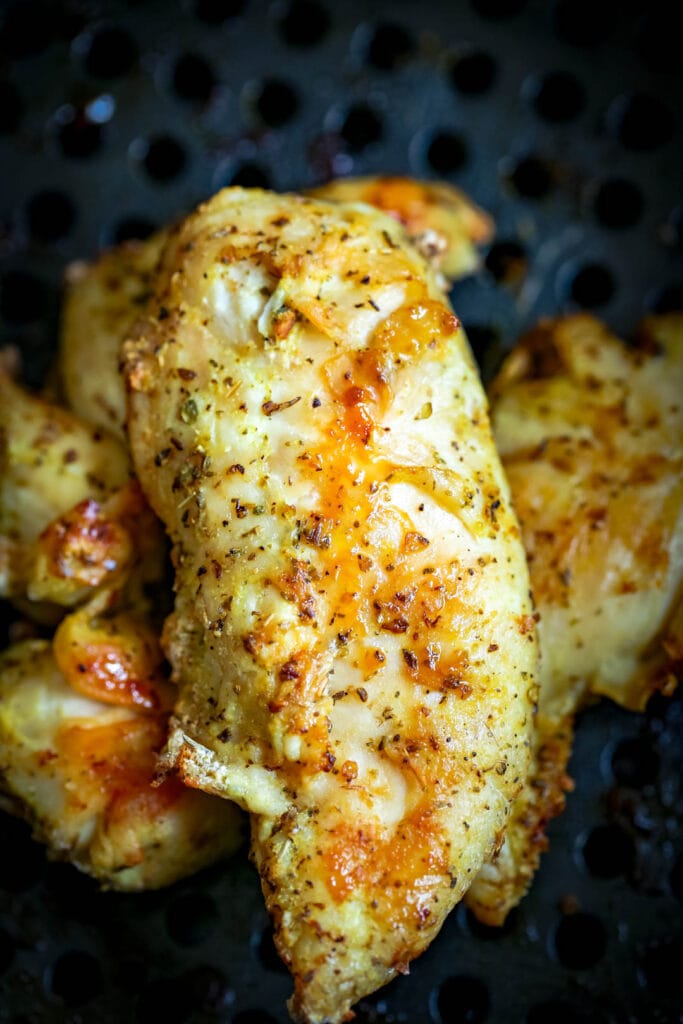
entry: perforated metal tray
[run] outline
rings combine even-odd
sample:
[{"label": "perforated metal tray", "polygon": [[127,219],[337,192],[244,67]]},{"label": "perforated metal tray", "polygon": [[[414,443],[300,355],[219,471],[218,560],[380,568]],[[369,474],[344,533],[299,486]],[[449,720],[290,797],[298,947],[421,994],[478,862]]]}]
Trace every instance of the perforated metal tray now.
[{"label": "perforated metal tray", "polygon": [[[292,190],[337,174],[394,171],[452,179],[494,214],[499,229],[482,274],[455,286],[453,301],[469,332],[485,375],[492,372],[503,350],[541,315],[586,306],[627,337],[645,310],[683,307],[683,197],[681,193],[681,64],[673,15],[651,3],[497,0],[442,3],[219,0],[171,0],[131,4],[64,0],[0,5],[0,318],[3,341],[20,345],[29,381],[40,382],[54,349],[60,283],[66,262],[171,219],[230,181]],[[564,816],[550,826],[551,847],[529,896],[500,933],[480,927],[458,908],[431,949],[402,978],[360,1006],[359,1021],[449,1024],[610,1024],[681,1021],[683,948],[682,701],[654,700],[643,717],[602,704],[581,714],[572,766],[576,787]],[[48,864],[22,824],[0,816],[0,1022],[155,1022],[284,1023],[290,984],[274,953],[255,875],[242,856],[163,892],[132,897],[103,894],[69,866]]]}]

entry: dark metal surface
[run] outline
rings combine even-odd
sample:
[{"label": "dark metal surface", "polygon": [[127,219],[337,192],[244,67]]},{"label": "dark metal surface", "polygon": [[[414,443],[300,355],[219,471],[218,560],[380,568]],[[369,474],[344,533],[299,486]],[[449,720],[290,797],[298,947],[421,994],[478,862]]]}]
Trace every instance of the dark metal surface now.
[{"label": "dark metal surface", "polygon": [[[336,174],[398,171],[453,180],[493,213],[499,229],[482,274],[455,286],[452,299],[487,373],[504,347],[541,315],[587,306],[628,336],[645,310],[683,307],[683,210],[680,112],[683,80],[673,16],[649,3],[538,3],[504,0],[447,3],[209,0],[171,0],[127,5],[93,0],[0,5],[0,320],[3,341],[20,345],[29,379],[40,381],[54,348],[60,282],[65,264],[112,241],[163,223],[230,181],[292,189]],[[550,827],[551,846],[531,893],[501,933],[480,927],[460,908],[410,974],[363,1004],[361,1022],[614,1024],[681,1021],[683,858],[683,701],[654,700],[644,717],[600,705],[582,714],[572,766],[576,784],[565,815]],[[289,981],[275,958],[254,873],[243,856],[161,893],[133,897],[104,894],[68,866],[48,864],[20,824],[0,816],[0,1022],[129,1022],[285,1023]]]}]

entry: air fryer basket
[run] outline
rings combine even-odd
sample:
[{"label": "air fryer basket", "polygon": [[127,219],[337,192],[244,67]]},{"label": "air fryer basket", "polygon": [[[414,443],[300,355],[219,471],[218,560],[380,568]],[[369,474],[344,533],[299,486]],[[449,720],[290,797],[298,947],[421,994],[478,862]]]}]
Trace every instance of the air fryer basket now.
[{"label": "air fryer basket", "polygon": [[[395,171],[452,180],[474,196],[496,219],[497,233],[480,274],[456,285],[452,297],[486,377],[516,336],[543,315],[584,307],[594,310],[622,335],[631,335],[644,311],[683,307],[683,212],[680,116],[682,68],[673,16],[650,2],[479,0],[456,2],[289,0],[151,0],[127,5],[103,0],[31,1],[0,5],[0,312],[3,342],[19,345],[29,382],[42,380],[54,350],[60,286],[65,264],[116,240],[149,232],[229,182],[295,189],[339,174]],[[577,784],[564,815],[549,827],[551,845],[530,894],[501,931],[480,926],[460,906],[431,948],[399,981],[360,1004],[359,1022],[585,1024],[681,1021],[683,962],[682,701],[653,698],[644,716],[626,713],[604,702],[581,714],[571,770]],[[274,951],[255,873],[242,855],[162,892],[129,897],[103,892],[69,866],[48,862],[23,825],[3,815],[0,819],[0,1023],[121,1024],[125,1022],[284,1024],[290,983]]]}]

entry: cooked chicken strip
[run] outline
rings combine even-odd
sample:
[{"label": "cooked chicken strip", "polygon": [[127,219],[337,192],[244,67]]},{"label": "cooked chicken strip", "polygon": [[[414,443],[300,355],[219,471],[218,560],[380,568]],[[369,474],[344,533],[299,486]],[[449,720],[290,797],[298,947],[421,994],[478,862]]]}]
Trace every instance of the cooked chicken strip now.
[{"label": "cooked chicken strip", "polygon": [[462,192],[448,183],[419,181],[405,176],[367,176],[334,180],[308,192],[317,198],[346,202],[363,202],[384,211],[402,223],[412,241],[434,267],[450,280],[469,274],[478,269],[480,262],[477,246],[489,242],[493,233],[493,221]]},{"label": "cooked chicken strip", "polygon": [[166,650],[181,689],[167,760],[192,784],[237,801],[252,814],[253,848],[281,954],[294,974],[293,1017],[306,1022],[342,1022],[357,999],[388,981],[424,949],[501,836],[510,803],[525,778],[535,687],[535,633],[523,550],[489,428],[485,399],[463,333],[427,267],[391,218],[368,209],[230,188],[203,206],[174,233],[164,253],[154,299],[125,349],[131,446],[138,477],[173,540],[177,603],[165,633]]},{"label": "cooked chicken strip", "polygon": [[59,372],[68,404],[79,416],[125,440],[125,393],[118,366],[121,343],[140,313],[150,294],[153,274],[166,236],[166,231],[160,231],[145,241],[127,241],[103,253],[92,263],[78,262],[71,265],[67,270],[65,299],[62,317],[59,359]]},{"label": "cooked chicken strip", "polygon": [[[67,270],[66,294],[60,344],[59,369],[69,406],[83,418],[125,439],[125,392],[119,370],[119,355],[121,343],[138,317],[152,287],[153,276],[167,232],[160,231],[144,242],[126,242],[104,253],[92,263],[76,262]],[[413,240],[438,271],[452,279],[474,271],[479,263],[476,247],[489,240],[493,228],[491,219],[460,191],[445,183],[422,182],[403,177],[370,176],[332,181],[313,192],[324,198],[368,203],[388,212],[402,223]]]},{"label": "cooked chicken strip", "polygon": [[[93,507],[106,501],[130,479],[129,457],[120,442],[103,434],[71,413],[24,390],[0,366],[0,596],[16,599],[26,596],[42,570],[37,571],[35,541],[53,520],[84,502],[91,502]],[[39,580],[38,593],[30,594],[35,601],[45,599],[56,600],[55,595],[42,593]]]},{"label": "cooked chicken strip", "polygon": [[49,641],[36,640],[19,643],[0,655],[0,807],[25,817],[53,857],[67,859],[108,887],[128,891],[162,887],[231,853],[241,841],[235,806],[188,789],[171,777],[160,786],[153,787],[157,753],[166,738],[166,715],[140,713],[139,706],[105,703],[85,697],[71,688],[58,668]]},{"label": "cooked chicken strip", "polygon": [[25,614],[40,621],[58,622],[65,607],[82,606],[61,620],[53,640],[17,645],[0,657],[0,804],[28,819],[53,856],[68,859],[109,887],[127,889],[158,887],[194,871],[235,849],[241,842],[240,814],[234,806],[169,781],[157,789],[152,787],[158,752],[166,737],[168,712],[175,694],[166,677],[159,640],[160,616],[167,607],[163,534],[134,481],[129,479],[129,459],[121,445],[57,406],[31,395],[2,373],[0,515],[2,550],[5,556],[4,591]]},{"label": "cooked chicken strip", "polygon": [[579,315],[543,323],[512,351],[492,389],[492,414],[495,436],[507,471],[529,558],[533,592],[540,616],[541,680],[537,729],[536,767],[516,805],[500,857],[484,870],[466,898],[479,918],[498,924],[525,893],[545,844],[543,829],[547,819],[562,810],[574,712],[592,695],[606,695],[628,709],[642,710],[653,691],[671,692],[683,668],[683,313],[646,319],[639,348],[628,348],[591,316]]}]

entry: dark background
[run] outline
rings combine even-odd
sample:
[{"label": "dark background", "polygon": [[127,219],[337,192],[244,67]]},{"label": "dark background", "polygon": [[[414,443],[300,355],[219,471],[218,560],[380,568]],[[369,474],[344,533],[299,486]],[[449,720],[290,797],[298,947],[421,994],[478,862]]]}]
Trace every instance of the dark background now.
[{"label": "dark background", "polygon": [[[456,3],[188,0],[127,4],[65,0],[61,3],[0,3],[0,341],[20,346],[27,380],[40,382],[54,350],[64,265],[117,240],[146,234],[230,182],[292,190],[341,174],[397,171],[456,182],[494,215],[498,229],[481,274],[456,285],[451,296],[487,377],[506,348],[540,316],[585,307],[629,338],[645,311],[683,308],[682,59],[673,13],[658,4],[489,0]],[[577,782],[565,815],[550,827],[551,847],[529,896],[500,933],[478,926],[460,907],[411,973],[362,1005],[359,1022],[462,1024],[670,1024],[683,1020],[683,833],[683,702],[655,699],[642,717],[601,704],[582,714],[571,770]],[[0,816],[0,1023],[221,1022],[228,1024],[284,1024],[290,983],[275,958],[255,875],[243,856],[161,893],[122,897],[103,893],[68,866],[47,863],[21,824]]]}]

